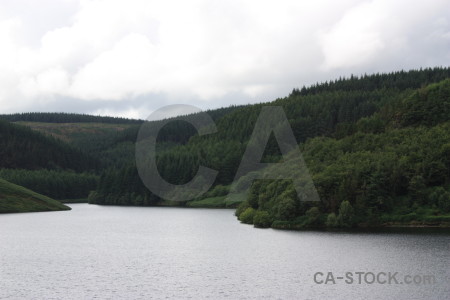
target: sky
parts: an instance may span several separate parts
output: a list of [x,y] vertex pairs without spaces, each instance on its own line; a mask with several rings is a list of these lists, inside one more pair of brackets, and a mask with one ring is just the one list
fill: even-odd
[[293,88],[346,76],[450,65],[450,0],[374,0],[370,1],[358,0],[238,0],[159,0],[1,0],[0,8],[0,114],[32,111],[71,112],[145,119],[152,112],[169,104],[191,104],[203,109],[251,103],[264,102],[287,96]]

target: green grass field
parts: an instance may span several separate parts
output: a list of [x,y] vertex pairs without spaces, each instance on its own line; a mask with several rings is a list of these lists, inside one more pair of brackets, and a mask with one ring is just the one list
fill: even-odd
[[0,179],[0,213],[34,212],[49,211],[70,210],[70,207],[50,198],[34,192],[25,188]]

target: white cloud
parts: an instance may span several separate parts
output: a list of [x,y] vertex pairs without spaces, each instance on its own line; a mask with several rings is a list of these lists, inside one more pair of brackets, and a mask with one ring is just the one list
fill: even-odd
[[68,92],[73,97],[77,97],[83,99],[94,99],[117,100],[142,94],[149,92],[158,92],[158,71],[157,50],[144,35],[138,34],[130,34],[119,41],[114,45],[112,49],[102,53],[91,62],[84,66],[80,71],[76,73],[73,79],[73,84]]
[[15,2],[0,2],[0,103],[5,111],[33,110],[40,103],[55,104],[68,99],[82,99],[78,105],[84,105],[89,112],[107,112],[122,114],[113,108],[122,102],[137,105],[133,99],[146,97],[148,104],[125,108],[124,114],[145,113],[156,109],[163,103],[189,103],[206,107],[216,107],[218,103],[242,103],[271,100],[275,97],[286,95],[293,87],[355,73],[386,71],[448,64],[450,44],[450,2],[443,0],[418,1],[358,0],[317,0],[305,1],[289,0],[271,1],[231,0],[226,2],[205,0],[186,1],[178,0],[163,1],[149,0],[45,0],[39,9],[30,9],[36,5],[32,0],[22,0]]
[[380,25],[386,22],[387,15],[377,6],[375,2],[366,2],[352,9],[328,32],[322,37],[323,51],[325,56],[324,67],[327,69],[358,66],[369,61],[386,46],[383,41]]
[[143,119],[148,115],[152,112],[151,111],[145,108],[139,108],[128,107],[128,108],[119,110],[107,108],[101,108],[90,112],[90,114],[94,115],[107,116],[114,116],[133,119]]
[[[429,26],[434,23],[441,30],[445,28],[450,29],[446,21],[449,16],[450,2],[441,0],[431,1],[417,1],[413,2],[404,0],[393,1],[387,0],[374,0],[372,1],[364,1],[348,10],[340,20],[325,32],[321,34],[322,51],[325,59],[321,67],[325,70],[329,70],[342,68],[347,69],[354,67],[359,70],[366,68],[372,68],[377,65],[385,67],[390,64],[395,68],[408,68],[432,65],[430,49],[425,50],[421,47],[432,48],[441,42],[437,40],[430,43],[429,38],[435,34],[435,30]],[[445,59],[440,56],[436,59],[445,65]],[[439,46],[448,51],[449,47]],[[436,19],[441,21],[436,23]]]
[[20,83],[19,88],[22,93],[28,97],[32,97],[37,96],[41,94],[54,95],[61,95],[65,94],[69,86],[69,80],[68,75],[66,71],[60,68],[53,68],[44,71],[40,73],[34,78],[29,77],[25,79]]

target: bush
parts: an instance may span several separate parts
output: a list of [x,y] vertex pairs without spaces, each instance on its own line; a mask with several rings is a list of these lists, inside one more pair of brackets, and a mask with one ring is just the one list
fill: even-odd
[[241,203],[237,208],[235,212],[235,216],[239,217],[238,218],[238,220],[240,216],[247,208],[251,207],[250,206],[247,201],[245,201]]
[[96,204],[99,199],[99,196],[97,192],[95,191],[91,191],[88,196],[88,203],[92,204]]
[[425,204],[421,202],[425,199],[425,190],[426,186],[424,178],[420,175],[415,175],[417,176],[412,177],[410,181],[408,186],[408,190],[412,198],[415,202],[420,202],[417,204]]
[[352,227],[354,224],[354,210],[349,201],[343,201],[340,206],[339,210],[338,223],[340,227]]
[[366,221],[367,225],[372,226],[379,226],[381,222],[381,213],[375,208],[371,208],[367,210],[366,217]]
[[437,203],[440,210],[445,213],[449,213],[450,211],[450,193],[448,192],[443,193],[445,194],[440,195],[438,199],[438,203]]
[[328,214],[326,222],[326,226],[329,227],[337,227],[338,225],[338,219],[335,213],[331,213],[329,214]]
[[245,211],[240,214],[238,218],[242,223],[251,224],[253,223],[253,219],[255,215],[255,211],[253,208],[249,207],[245,210]]
[[418,215],[415,213],[411,213],[409,214],[400,216],[399,218],[401,222],[409,222],[414,221],[418,219]]
[[204,198],[209,198],[221,196],[224,196],[228,194],[230,189],[228,186],[218,185],[217,185],[210,191],[206,193]]
[[432,191],[428,196],[429,202],[432,204],[437,205],[437,206],[442,212],[446,213],[450,212],[450,193],[447,191],[442,187],[435,187]]
[[320,216],[320,211],[317,207],[313,207],[306,211],[306,215],[308,218],[307,223],[312,225],[317,224]]
[[263,228],[267,228],[271,226],[272,222],[272,220],[268,212],[266,211],[257,211],[254,216],[253,219],[253,223],[255,226],[256,227]]
[[277,220],[288,221],[295,219],[296,215],[296,206],[295,199],[289,195],[286,191],[277,198],[278,202],[276,206],[276,218]]
[[428,199],[429,203],[433,205],[438,205],[439,199],[439,198],[441,195],[446,193],[446,191],[443,187],[439,186],[440,187],[434,187],[430,193],[429,192]]

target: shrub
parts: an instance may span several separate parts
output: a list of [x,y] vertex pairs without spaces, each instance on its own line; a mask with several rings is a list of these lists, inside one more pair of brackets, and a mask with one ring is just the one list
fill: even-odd
[[440,195],[438,201],[438,205],[439,209],[445,213],[449,213],[450,211],[450,193],[448,192],[443,193],[445,194]]
[[429,202],[432,204],[437,205],[437,206],[442,212],[446,213],[450,212],[450,193],[447,191],[442,187],[435,187],[432,191],[428,196]]
[[88,203],[92,204],[96,204],[100,197],[99,196],[97,192],[95,191],[91,191],[88,196]]
[[256,227],[263,228],[267,228],[271,226],[272,222],[272,220],[268,212],[266,211],[257,211],[254,216],[253,219],[253,223],[255,226]]
[[235,216],[239,217],[238,218],[238,220],[240,216],[247,208],[251,207],[250,206],[247,201],[245,201],[241,203],[237,208],[235,212]]
[[415,175],[417,176],[412,177],[410,181],[408,186],[408,190],[412,198],[415,202],[421,202],[417,204],[424,204],[422,203],[425,198],[425,190],[426,186],[424,178],[420,175]]
[[295,200],[294,198],[289,196],[286,192],[284,192],[277,198],[278,202],[278,203],[276,207],[276,219],[284,221],[290,221],[296,218],[296,209]]
[[306,211],[306,215],[308,218],[307,223],[310,224],[317,224],[320,216],[320,211],[317,207],[313,207]]
[[239,218],[240,221],[247,224],[251,224],[253,223],[253,219],[255,215],[255,211],[253,208],[249,207],[245,210],[245,211],[240,214],[238,218]]
[[326,222],[326,226],[329,227],[337,227],[338,225],[338,219],[335,213],[331,213],[329,214],[328,214]]
[[429,222],[450,222],[450,216],[446,215],[447,216],[427,216],[423,218],[424,221]]
[[340,227],[352,227],[354,224],[354,210],[349,201],[343,201],[340,206],[339,210],[338,223]]
[[400,216],[399,218],[401,222],[410,222],[418,219],[418,215],[415,213],[411,213],[409,214]]
[[214,197],[227,195],[229,193],[229,189],[231,189],[227,186],[219,185],[217,185],[210,191],[206,194],[206,197]]

